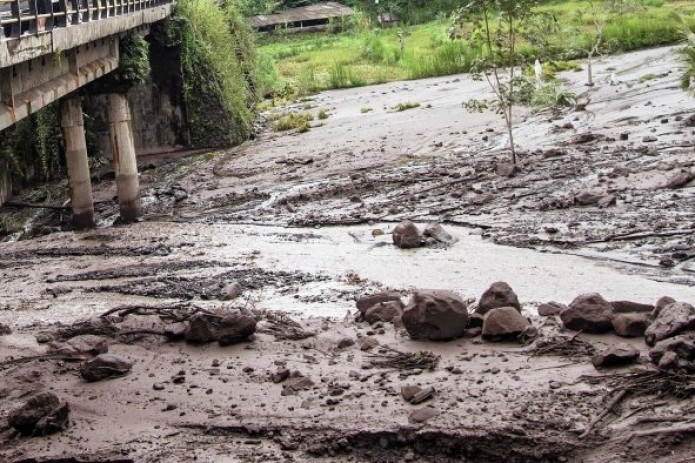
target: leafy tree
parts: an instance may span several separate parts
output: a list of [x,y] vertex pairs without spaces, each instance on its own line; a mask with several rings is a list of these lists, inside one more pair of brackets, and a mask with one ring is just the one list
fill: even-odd
[[[455,24],[471,23],[473,27],[470,41],[480,49],[476,67],[486,79],[495,97],[494,103],[498,112],[503,115],[508,133],[512,164],[516,165],[517,161],[513,130],[513,118],[516,99],[516,86],[519,81],[518,68],[521,63],[517,51],[517,42],[524,28],[532,18],[536,0],[472,0],[467,5],[459,10],[454,19]],[[485,107],[470,102],[466,106],[480,108]]]

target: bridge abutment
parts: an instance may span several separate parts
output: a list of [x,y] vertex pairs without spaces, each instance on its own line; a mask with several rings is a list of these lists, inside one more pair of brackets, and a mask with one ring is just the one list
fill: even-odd
[[133,138],[130,108],[125,94],[117,93],[107,94],[107,102],[109,133],[116,177],[121,219],[127,222],[132,222],[141,216],[141,203],[139,193],[139,184],[136,155]]
[[61,100],[61,123],[66,151],[66,157],[74,224],[76,228],[81,229],[93,228],[95,226],[93,198],[87,152],[83,115],[81,105],[81,99],[78,95]]

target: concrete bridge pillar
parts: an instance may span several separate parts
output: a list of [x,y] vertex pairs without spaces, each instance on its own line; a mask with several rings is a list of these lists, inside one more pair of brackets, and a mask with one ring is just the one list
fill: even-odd
[[81,229],[91,228],[95,227],[93,199],[88,161],[83,117],[80,96],[75,96],[61,100],[61,123],[66,151],[66,157],[73,215],[73,221],[76,228]]
[[122,220],[129,222],[135,221],[141,214],[141,204],[139,194],[139,183],[136,158],[132,132],[130,108],[125,94],[113,93],[107,95],[108,116],[110,137],[119,201],[120,212]]

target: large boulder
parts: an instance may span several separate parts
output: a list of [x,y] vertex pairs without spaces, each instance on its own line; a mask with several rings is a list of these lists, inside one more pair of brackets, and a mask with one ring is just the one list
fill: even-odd
[[628,365],[635,362],[639,357],[640,353],[637,349],[627,346],[613,346],[599,352],[592,357],[592,363],[595,368],[608,368]]
[[393,230],[393,243],[400,248],[415,248],[421,246],[421,238],[419,230],[414,223],[408,220],[406,220],[399,223]]
[[658,342],[662,340],[679,334],[686,331],[695,330],[695,307],[687,303],[675,302],[663,308],[645,332],[645,340],[648,345],[653,346]]
[[133,364],[122,357],[110,354],[101,354],[83,363],[80,368],[80,374],[85,381],[93,382],[102,380],[107,378],[123,376],[129,373]]
[[676,368],[683,368],[690,371],[695,371],[695,333],[688,333],[679,335],[657,342],[649,352],[650,359],[655,364],[667,369]]
[[221,345],[227,345],[245,341],[256,331],[256,320],[251,316],[243,313],[237,310],[219,310],[210,312],[201,312],[196,314],[191,317],[185,334],[185,338],[188,342],[195,343],[207,343],[217,341]]
[[509,285],[504,282],[495,282],[485,291],[481,297],[476,310],[476,313],[485,314],[492,309],[503,307],[513,307],[520,311],[522,309],[517,296]]
[[612,321],[613,328],[616,334],[623,337],[639,337],[643,336],[647,328],[650,324],[650,320],[647,315],[640,313],[622,313],[615,316]]
[[527,319],[520,314],[516,308],[512,307],[504,307],[500,308],[494,308],[485,314],[482,332],[482,337],[489,341],[501,341],[517,339],[519,336],[530,324]]
[[67,403],[51,392],[40,392],[30,398],[23,405],[11,412],[8,418],[8,424],[24,435],[29,436],[38,436],[50,434],[64,430],[69,425],[69,407]]
[[468,314],[466,304],[458,295],[450,291],[442,290],[418,290],[413,295],[402,315],[402,321],[410,336],[415,339],[436,340],[447,340],[463,336],[468,322]]
[[368,323],[373,324],[379,322],[392,322],[396,317],[400,317],[403,312],[403,305],[401,301],[392,301],[379,303],[369,308],[365,314],[365,319]]
[[576,297],[568,307],[568,308],[560,313],[560,317],[565,327],[571,330],[582,331],[588,333],[604,333],[611,330],[614,313],[612,306],[598,293],[588,293]]
[[669,305],[678,301],[668,296],[664,296],[660,298],[659,298],[655,305],[654,311],[652,312],[651,316],[653,319],[657,317],[661,311],[662,310]]

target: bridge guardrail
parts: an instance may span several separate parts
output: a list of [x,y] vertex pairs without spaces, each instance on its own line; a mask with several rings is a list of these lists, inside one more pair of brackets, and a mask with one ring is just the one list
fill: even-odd
[[129,14],[158,6],[174,3],[174,0],[0,0],[0,41],[10,40],[62,28]]

